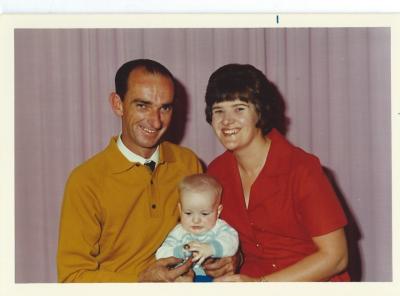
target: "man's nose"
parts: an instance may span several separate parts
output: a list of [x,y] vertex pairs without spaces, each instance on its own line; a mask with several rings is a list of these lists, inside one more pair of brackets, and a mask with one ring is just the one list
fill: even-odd
[[160,129],[162,126],[161,115],[159,110],[153,110],[150,115],[149,120],[150,123],[152,128],[156,129]]

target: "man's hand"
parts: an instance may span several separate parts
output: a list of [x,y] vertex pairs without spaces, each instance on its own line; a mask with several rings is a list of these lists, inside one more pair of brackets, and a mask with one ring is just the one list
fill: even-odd
[[215,259],[211,258],[207,259],[203,265],[204,271],[205,269],[206,274],[214,278],[215,278],[227,275],[233,275],[237,269],[238,269],[241,256],[240,251],[238,251],[234,256]]
[[138,282],[164,282],[185,281],[189,281],[189,277],[193,278],[193,274],[190,270],[192,263],[191,257],[180,266],[174,268],[175,265],[182,262],[182,259],[171,257],[167,258],[159,259],[151,265],[139,275]]

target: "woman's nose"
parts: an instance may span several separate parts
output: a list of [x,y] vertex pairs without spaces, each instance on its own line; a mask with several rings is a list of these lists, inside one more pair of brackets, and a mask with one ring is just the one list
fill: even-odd
[[232,123],[234,120],[234,119],[231,113],[229,112],[225,112],[222,119],[222,123],[225,125]]

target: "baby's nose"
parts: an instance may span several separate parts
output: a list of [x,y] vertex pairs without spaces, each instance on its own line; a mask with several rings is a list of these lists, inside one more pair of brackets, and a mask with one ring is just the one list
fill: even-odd
[[199,223],[200,221],[201,220],[199,216],[195,215],[193,217],[193,223]]

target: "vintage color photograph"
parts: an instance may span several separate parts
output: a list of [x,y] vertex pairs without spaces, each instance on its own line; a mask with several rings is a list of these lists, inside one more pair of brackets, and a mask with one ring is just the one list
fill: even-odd
[[[183,24],[178,26],[74,27],[56,26],[16,26],[13,30],[14,106],[14,127],[15,283],[99,283],[187,281],[242,282],[315,282],[320,281],[393,282],[391,101],[393,32],[391,26],[329,26],[325,25],[293,26],[196,26]],[[282,18],[264,15],[270,23]]]

